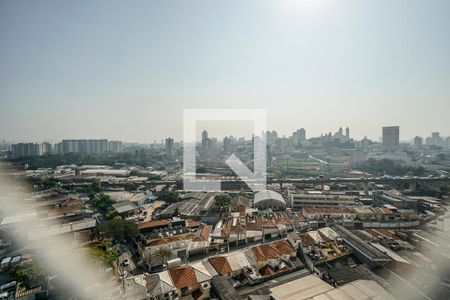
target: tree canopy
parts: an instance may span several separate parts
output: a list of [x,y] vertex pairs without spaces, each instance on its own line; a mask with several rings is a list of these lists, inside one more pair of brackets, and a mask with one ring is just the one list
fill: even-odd
[[362,170],[375,175],[382,175],[386,174],[394,176],[401,176],[406,175],[417,176],[421,176],[425,174],[425,170],[422,166],[416,167],[409,166],[403,165],[394,160],[384,159],[380,160],[370,159],[368,161],[361,163],[358,169]]
[[111,208],[112,204],[116,203],[115,202],[110,196],[104,193],[101,193],[95,197],[94,200],[94,205],[102,214],[106,214]]
[[231,198],[229,195],[225,194],[223,194],[215,196],[215,203],[219,208],[220,206],[220,210],[222,210],[228,207],[230,207],[229,206],[231,202]]
[[102,188],[102,187],[101,183],[99,179],[94,179],[94,180],[91,184],[91,186],[90,186],[93,191],[97,193],[101,192]]
[[116,217],[115,219],[109,220],[105,222],[100,225],[100,231],[105,233],[111,238],[118,240],[123,240],[127,238],[133,238],[138,235],[138,231],[137,224],[132,220],[125,220],[120,217]]
[[45,276],[46,272],[44,268],[40,265],[34,261],[27,262],[23,262],[13,267],[10,271],[10,275],[24,287],[28,289],[40,284],[45,280]]
[[164,190],[157,195],[159,199],[166,202],[167,203],[173,203],[178,202],[179,198],[179,193],[174,191]]

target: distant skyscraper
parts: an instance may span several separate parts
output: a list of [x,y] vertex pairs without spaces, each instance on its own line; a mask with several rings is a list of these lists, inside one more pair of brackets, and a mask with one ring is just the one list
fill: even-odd
[[21,143],[17,144],[13,144],[11,148],[11,158],[13,159],[23,157],[39,156],[40,154],[40,145],[36,143]]
[[208,137],[208,133],[205,129],[202,133],[202,146],[201,150],[203,155],[208,154],[212,151],[212,147],[213,143],[211,139]]
[[108,152],[113,153],[118,153],[122,152],[122,142],[120,141],[108,141]]
[[174,140],[170,137],[165,140],[165,149],[166,155],[168,158],[172,158],[174,155]]
[[40,156],[50,154],[52,150],[51,144],[47,142],[45,142],[39,145],[39,154]]
[[399,126],[391,126],[389,127],[383,127],[382,130],[382,143],[385,148],[390,149],[395,149],[399,144]]
[[443,140],[441,136],[440,138],[440,133],[438,132],[433,132],[431,138],[431,144],[435,146],[439,146],[439,147],[443,146]]
[[233,151],[232,148],[232,139],[229,137],[224,137],[223,142],[223,149],[225,153],[231,153]]
[[302,129],[299,129],[292,134],[291,140],[292,146],[299,146],[301,143],[302,142],[306,140],[306,132],[304,128],[300,128]]
[[450,137],[447,137],[445,140],[444,147],[445,149],[450,150]]
[[304,128],[300,128],[298,131],[300,141],[305,141],[306,139],[306,130]]
[[61,154],[71,153],[94,154],[105,154],[108,150],[108,139],[94,139],[86,140],[80,139],[78,140],[63,140],[61,144]]
[[208,133],[205,129],[203,132],[202,130],[202,141],[208,139]]
[[421,147],[423,144],[423,138],[422,138],[418,136],[417,135],[414,139],[414,146],[417,147]]
[[345,133],[347,141],[350,140],[350,131],[349,127],[346,127],[346,135]]

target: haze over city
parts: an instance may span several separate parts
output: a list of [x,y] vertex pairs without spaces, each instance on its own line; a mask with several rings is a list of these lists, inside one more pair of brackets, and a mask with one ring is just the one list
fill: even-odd
[[71,1],[49,0],[0,0],[0,300],[45,300],[102,299],[115,300],[313,300],[321,299],[350,300],[435,300],[450,299],[450,0],[233,0],[107,0]]
[[[266,108],[268,112],[268,130],[276,129],[280,135],[290,135],[299,128],[306,128],[308,138],[349,126],[355,139],[366,136],[377,141],[381,135],[381,126],[397,125],[401,127],[400,138],[407,141],[417,135],[425,137],[438,130],[444,136],[449,136],[450,86],[450,42],[448,37],[450,1],[395,1],[229,1],[218,3],[207,1],[135,1],[133,5],[120,1],[109,1],[107,6],[95,1],[83,2],[38,1],[34,2],[0,1],[0,97],[0,139],[37,141],[70,138],[105,138],[148,143],[170,136],[182,140],[182,114],[184,108]],[[245,131],[224,132],[216,135],[248,135]]]

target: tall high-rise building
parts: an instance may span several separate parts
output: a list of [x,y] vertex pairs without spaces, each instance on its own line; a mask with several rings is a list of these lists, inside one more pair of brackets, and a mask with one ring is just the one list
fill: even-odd
[[36,143],[20,143],[16,144],[11,145],[11,158],[14,159],[22,157],[39,156],[40,154],[40,145]]
[[50,154],[52,150],[51,144],[47,142],[45,142],[39,145],[39,154],[40,156]]
[[274,130],[272,131],[266,131],[265,135],[266,141],[266,142],[268,145],[272,145],[275,144],[278,137],[278,133]]
[[306,139],[306,132],[304,128],[300,128],[292,134],[291,140],[292,146],[299,146],[301,142],[305,141]]
[[174,155],[174,139],[173,139],[169,137],[165,141],[165,151],[166,155],[168,158],[172,158]]
[[348,126],[346,128],[346,133],[345,134],[347,141],[350,140],[350,130]]
[[429,145],[442,147],[444,143],[444,139],[440,136],[439,132],[434,132],[432,133],[431,134],[431,138],[427,138],[427,144]]
[[417,135],[414,139],[414,146],[417,147],[421,147],[423,144],[423,138],[418,136]]
[[229,153],[231,153],[233,151],[232,138],[230,137],[224,137],[223,142],[223,151],[228,154]]
[[108,141],[105,139],[94,139],[88,140],[81,139],[77,140],[63,140],[61,143],[61,154],[71,153],[94,154],[105,154],[108,150]]
[[202,130],[202,141],[208,139],[208,133],[205,129],[203,132]]
[[202,146],[201,150],[203,154],[207,154],[211,152],[213,147],[212,148],[213,143],[211,139],[208,137],[208,133],[205,129],[202,133]]
[[447,137],[445,140],[444,144],[444,148],[448,150],[450,150],[450,137]]
[[387,149],[394,149],[398,147],[400,139],[399,138],[399,126],[391,126],[387,127],[383,127],[382,130],[382,145]]
[[107,151],[111,153],[118,153],[122,152],[122,142],[120,141],[108,141],[108,149]]

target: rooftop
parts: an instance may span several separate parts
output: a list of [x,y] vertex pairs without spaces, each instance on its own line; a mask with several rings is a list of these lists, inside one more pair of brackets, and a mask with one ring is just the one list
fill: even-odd
[[121,213],[130,212],[138,209],[138,208],[134,203],[126,201],[122,201],[124,202],[119,202],[112,205],[112,206],[119,214]]

